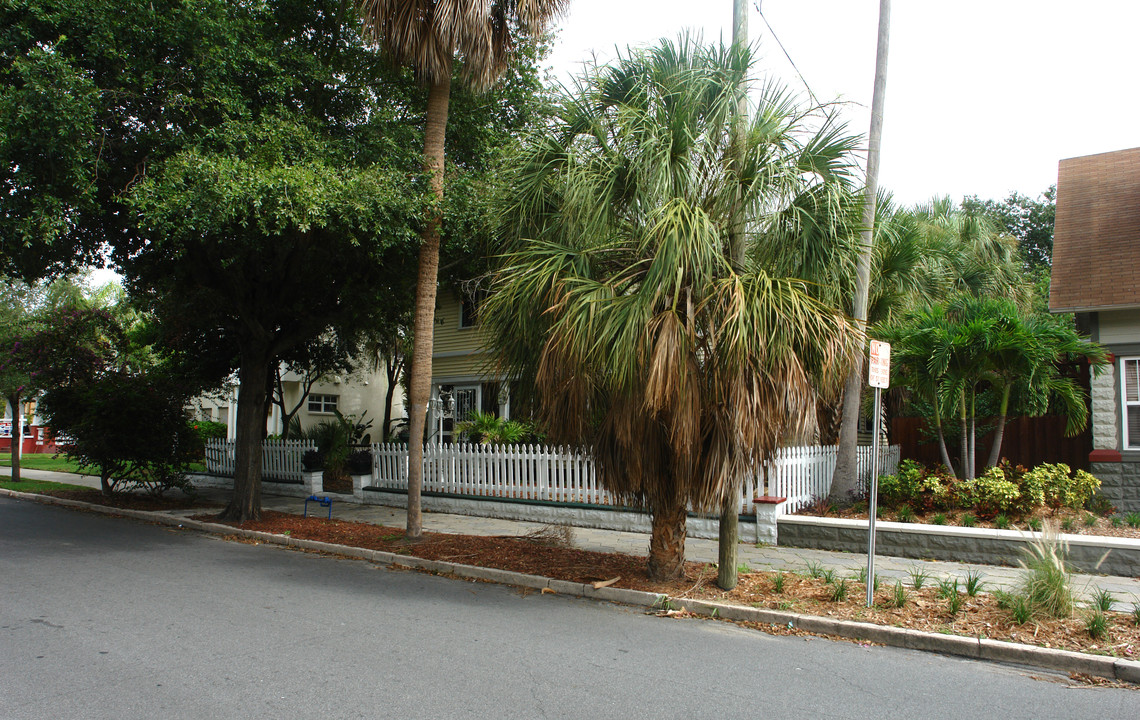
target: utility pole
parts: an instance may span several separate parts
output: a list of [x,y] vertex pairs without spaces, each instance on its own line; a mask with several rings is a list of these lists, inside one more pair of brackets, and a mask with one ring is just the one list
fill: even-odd
[[[738,583],[737,564],[739,537],[739,519],[741,487],[743,478],[735,477],[730,479],[719,522],[718,549],[718,586],[725,590],[732,590]],[[732,123],[733,164],[738,170],[743,163],[743,146],[742,139],[745,129],[748,110],[747,95],[748,79],[746,75],[741,80],[736,112]],[[743,267],[745,252],[745,219],[742,198],[738,197],[734,209],[728,247],[731,263],[736,268]],[[732,47],[741,52],[748,46],[748,24],[746,0],[733,0],[733,22]]]
[[[877,188],[888,58],[890,14],[890,0],[880,0],[876,62],[870,129],[868,139],[867,168],[860,255],[857,269],[853,316],[862,331],[867,330],[869,286],[877,195]],[[833,474],[830,498],[832,502],[847,504],[851,499],[849,492],[857,487],[857,456],[858,415],[860,406],[863,370],[863,350],[856,355],[844,387],[840,439],[836,469]]]

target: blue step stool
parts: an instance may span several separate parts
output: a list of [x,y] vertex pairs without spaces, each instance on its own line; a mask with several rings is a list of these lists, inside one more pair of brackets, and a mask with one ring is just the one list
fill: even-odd
[[328,508],[328,519],[331,519],[331,514],[332,498],[326,497],[321,497],[314,495],[312,495],[305,499],[304,510],[304,517],[307,517],[308,504],[311,501],[317,502],[321,507]]

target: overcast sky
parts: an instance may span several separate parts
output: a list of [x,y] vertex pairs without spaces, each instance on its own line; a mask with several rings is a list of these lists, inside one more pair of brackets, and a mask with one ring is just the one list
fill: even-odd
[[[1140,2],[1089,0],[1080,3],[1045,0],[897,0],[892,3],[890,49],[879,184],[908,205],[939,195],[1004,198],[1012,189],[1034,197],[1055,182],[1059,159],[1140,146],[1140,99],[1135,82],[1140,63]],[[761,17],[760,10],[820,101],[850,100],[845,113],[853,129],[865,134],[869,126],[879,2],[875,0],[765,0],[749,8],[749,37],[760,45],[759,73],[774,74],[793,87],[804,87]],[[551,61],[558,79],[568,79],[593,52],[602,60],[614,57],[616,46],[648,44],[686,28],[702,32],[706,39],[731,38],[731,0],[572,0],[562,21]]]

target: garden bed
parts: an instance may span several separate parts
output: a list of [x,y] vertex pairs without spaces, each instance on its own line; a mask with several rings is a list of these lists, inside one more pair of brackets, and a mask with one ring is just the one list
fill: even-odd
[[[686,562],[683,577],[671,582],[651,582],[645,577],[645,557],[580,550],[563,546],[556,533],[495,537],[426,533],[421,543],[409,544],[404,538],[404,529],[265,511],[261,520],[234,527],[448,562],[502,569],[580,583],[613,581],[612,587],[640,590],[667,596],[675,601],[691,598],[866,622],[918,630],[987,638],[1134,659],[1140,651],[1140,628],[1132,598],[1113,598],[1113,609],[1103,613],[1103,635],[1089,636],[1090,610],[1080,610],[1072,617],[1061,619],[1035,616],[1019,624],[999,596],[985,592],[985,578],[959,578],[942,586],[937,581],[917,574],[907,585],[882,585],[875,593],[875,607],[864,608],[865,586],[856,578],[829,577],[822,569],[807,566],[799,573],[742,572],[738,586],[728,593],[717,588],[714,564]],[[803,634],[795,629],[761,627],[765,631],[792,634]],[[216,522],[212,516],[203,515],[195,519]]]

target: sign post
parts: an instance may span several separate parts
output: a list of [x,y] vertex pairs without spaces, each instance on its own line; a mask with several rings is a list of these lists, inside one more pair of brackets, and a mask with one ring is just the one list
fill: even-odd
[[874,405],[872,427],[873,435],[868,510],[869,517],[868,558],[866,581],[866,607],[872,607],[874,589],[875,527],[877,512],[877,489],[879,469],[881,406],[881,390],[889,387],[890,347],[889,343],[871,340],[870,347],[868,373],[868,384],[874,388]]

